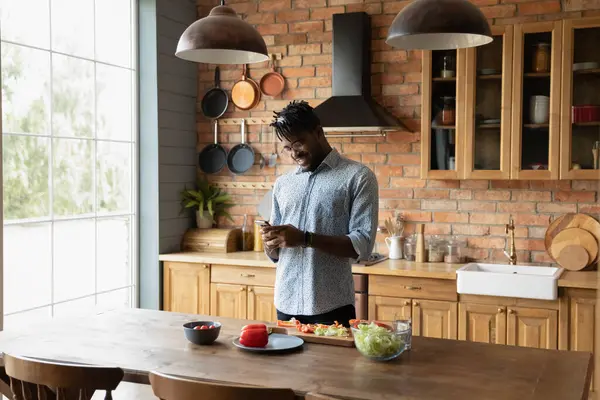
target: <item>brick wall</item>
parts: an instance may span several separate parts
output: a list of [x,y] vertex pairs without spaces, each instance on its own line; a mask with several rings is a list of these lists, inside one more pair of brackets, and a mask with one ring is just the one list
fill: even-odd
[[[544,250],[543,236],[551,218],[566,212],[581,212],[599,214],[597,181],[440,181],[419,179],[420,145],[420,91],[421,52],[394,50],[384,43],[388,28],[396,15],[409,1],[317,0],[264,0],[258,1],[228,0],[228,4],[261,32],[271,52],[283,53],[282,72],[287,79],[285,92],[277,100],[265,96],[252,112],[236,111],[232,104],[225,117],[269,116],[293,99],[305,99],[315,106],[331,95],[331,15],[335,13],[365,11],[371,15],[372,33],[372,92],[376,99],[417,133],[394,132],[383,138],[360,138],[331,140],[332,144],[345,155],[369,166],[377,175],[380,187],[380,221],[397,208],[403,211],[408,221],[426,223],[426,234],[457,235],[467,238],[471,258],[479,260],[500,260],[505,244],[504,225],[512,213],[516,224],[516,244],[521,261],[544,262],[550,261]],[[525,0],[473,0],[493,24],[509,24],[600,15],[600,0],[529,1]],[[233,176],[227,171],[210,178],[222,181],[271,181],[294,166],[280,157],[278,167],[261,169],[256,165],[243,176]],[[265,191],[230,190],[239,206],[232,209],[239,227],[242,214],[256,215],[256,206]],[[257,153],[271,154],[273,137],[269,127],[250,126],[249,140]],[[197,114],[198,150],[212,140],[210,125],[202,114]],[[199,65],[199,99],[212,84],[214,66]],[[239,127],[223,127],[218,139],[228,148],[240,142]],[[229,90],[241,74],[240,66],[221,66],[223,86]],[[205,16],[215,3],[211,0],[198,0],[198,14]],[[249,76],[258,81],[267,70],[266,65],[253,65]],[[377,250],[386,251],[380,236]],[[414,224],[409,224],[407,232],[414,231]]]

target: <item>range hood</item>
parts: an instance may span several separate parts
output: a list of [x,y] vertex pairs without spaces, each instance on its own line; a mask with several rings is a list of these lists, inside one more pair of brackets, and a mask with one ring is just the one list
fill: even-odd
[[324,132],[360,132],[409,130],[406,126],[373,99],[371,95],[371,31],[369,15],[363,12],[333,14],[333,35],[332,96],[314,109],[321,121]]

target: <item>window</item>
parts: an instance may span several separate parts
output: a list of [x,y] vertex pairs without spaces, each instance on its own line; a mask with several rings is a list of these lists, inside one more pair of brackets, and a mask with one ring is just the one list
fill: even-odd
[[2,137],[4,236],[4,326],[9,327],[34,318],[85,314],[112,308],[133,306],[136,298],[136,205],[137,137],[135,0],[0,0],[0,37],[2,89]]

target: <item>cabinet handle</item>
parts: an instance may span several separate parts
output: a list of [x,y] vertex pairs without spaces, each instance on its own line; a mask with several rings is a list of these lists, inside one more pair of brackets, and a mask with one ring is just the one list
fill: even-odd
[[410,306],[410,301],[405,301],[404,304],[404,306]]
[[255,275],[253,274],[248,274],[242,273],[241,272],[240,277],[251,278],[255,277]]
[[240,290],[241,292],[242,290],[242,292],[246,290],[246,288],[245,287],[241,287]]
[[203,269],[207,269],[209,267],[205,265],[204,264]]
[[497,312],[501,314],[502,313],[504,313],[504,309],[502,308],[498,308],[498,311]]
[[419,307],[420,303],[417,301],[415,301],[414,304],[415,307]]
[[248,291],[252,293],[254,292],[253,288],[249,288]]
[[511,309],[508,310],[509,314],[514,314],[517,312],[515,310]]
[[405,286],[405,289],[410,290],[421,290],[421,287],[415,286]]

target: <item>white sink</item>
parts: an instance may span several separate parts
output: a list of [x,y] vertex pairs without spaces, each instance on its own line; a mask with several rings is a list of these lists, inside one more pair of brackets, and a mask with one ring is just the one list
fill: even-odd
[[462,294],[468,294],[511,297],[550,300],[557,300],[557,282],[564,269],[563,268],[496,264],[470,263],[457,270],[457,293]]

